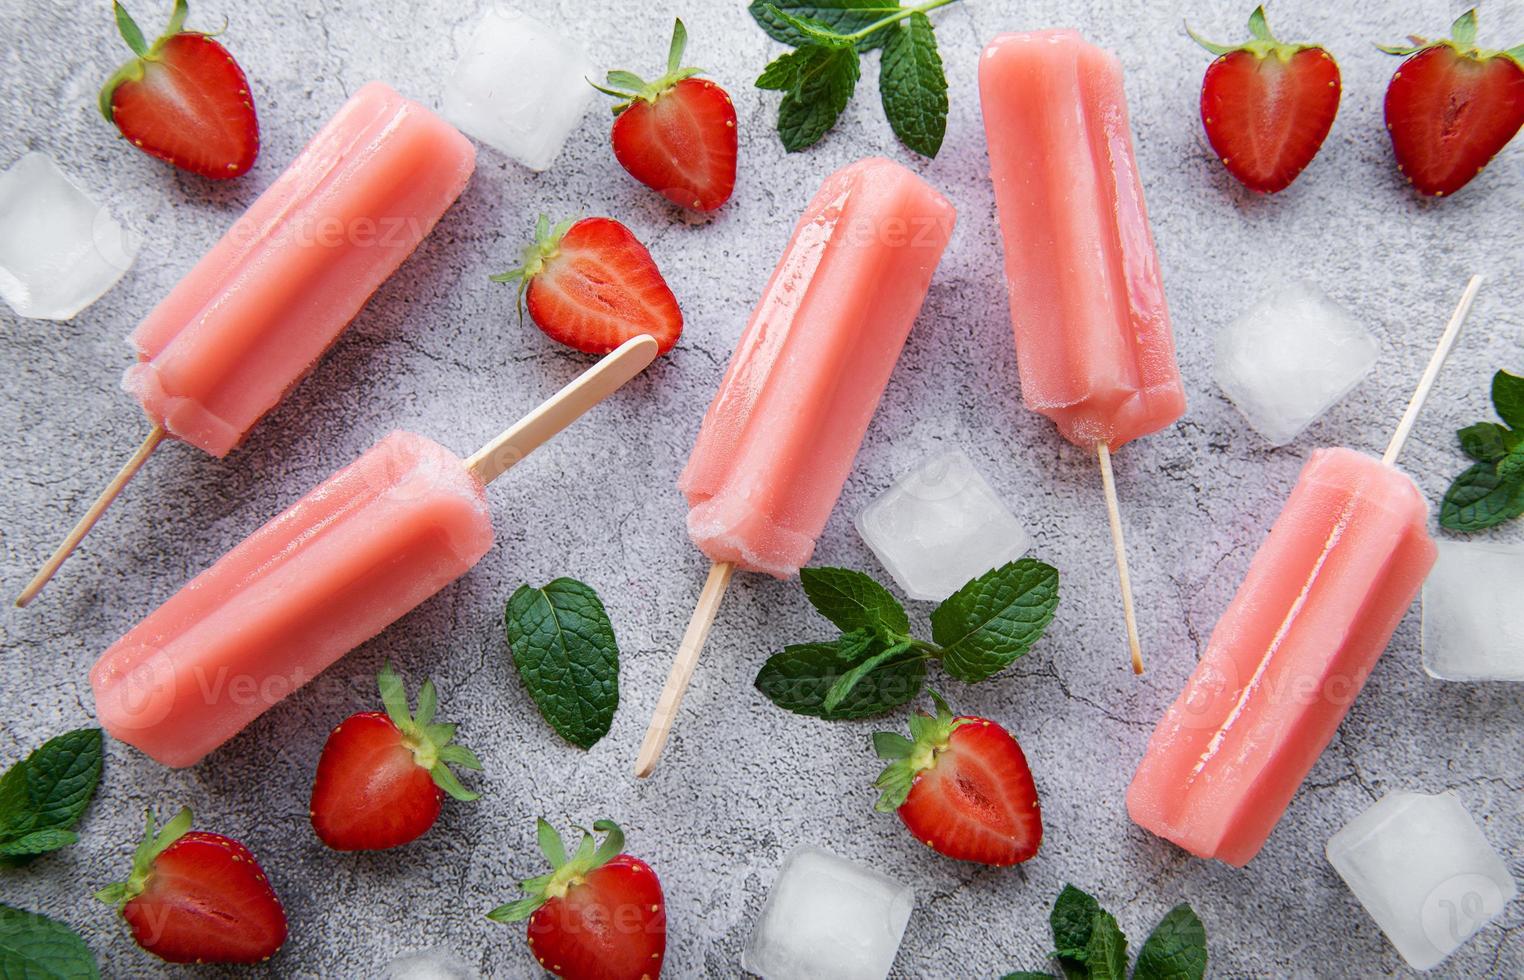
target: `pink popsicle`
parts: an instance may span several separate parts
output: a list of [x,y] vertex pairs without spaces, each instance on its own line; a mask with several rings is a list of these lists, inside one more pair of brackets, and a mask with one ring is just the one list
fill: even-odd
[[148,417],[176,437],[220,458],[305,375],[381,285],[412,252],[461,193],[474,168],[474,147],[464,136],[424,107],[405,99],[380,82],[361,87],[286,170],[135,330],[130,338],[139,359],[125,374],[122,386],[139,399]]
[[1128,811],[1135,823],[1197,855],[1241,866],[1255,856],[1334,733],[1419,590],[1436,558],[1436,546],[1427,533],[1428,507],[1412,480],[1392,466],[1346,448],[1314,452],[1185,688],[1155,730],[1127,794]]
[[956,210],[941,194],[909,170],[886,159],[870,157],[829,176],[804,213],[741,338],[678,484],[691,506],[687,527],[696,545],[713,560],[780,577],[792,576],[806,563],[838,497],[955,225]]
[[1087,449],[1103,442],[1112,449],[1169,425],[1184,415],[1185,403],[1158,261],[1133,150],[1121,66],[1113,54],[1090,44],[1072,29],[999,35],[983,52],[979,74],[980,93],[1001,230],[1023,400],[1027,407],[1052,419],[1066,439]]
[[258,530],[183,588],[104,653],[90,674],[101,724],[112,735],[170,766],[191,766],[291,692],[471,568],[490,547],[494,535],[482,485],[454,454],[424,437],[397,431]]

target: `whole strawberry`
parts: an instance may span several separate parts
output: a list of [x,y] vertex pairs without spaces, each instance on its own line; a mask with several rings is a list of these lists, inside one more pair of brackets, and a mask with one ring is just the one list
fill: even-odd
[[1389,83],[1385,101],[1385,120],[1400,171],[1421,194],[1446,197],[1468,184],[1524,125],[1524,44],[1507,51],[1483,49],[1476,45],[1477,15],[1473,8],[1453,22],[1451,38],[1432,42],[1413,36],[1409,46],[1384,46],[1382,51],[1407,57]]
[[188,13],[187,0],[176,0],[167,29],[150,45],[120,2],[113,3],[118,29],[134,55],[109,78],[100,93],[99,110],[136,148],[173,165],[214,180],[230,179],[246,173],[255,161],[259,147],[258,123],[247,78],[227,50],[209,35],[182,29]]
[[606,86],[594,87],[621,100],[613,109],[616,117],[611,136],[615,157],[633,177],[681,207],[707,213],[720,207],[731,197],[736,181],[738,150],[737,116],[729,93],[711,81],[693,78],[703,69],[681,66],[688,35],[680,18],[674,24],[666,74],[650,83],[630,71],[609,71]]
[[1255,9],[1247,22],[1252,39],[1237,46],[1225,46],[1203,39],[1188,28],[1191,37],[1217,57],[1208,68],[1202,86],[1200,108],[1203,122],[1211,147],[1230,173],[1251,190],[1272,194],[1289,186],[1318,153],[1334,122],[1342,95],[1340,70],[1329,52],[1319,45],[1283,43],[1272,35],[1262,6]]
[[146,834],[135,853],[131,876],[124,882],[110,885],[97,893],[96,898],[118,907],[139,947],[167,961],[177,963],[255,963],[268,959],[281,947],[287,935],[287,921],[281,905],[259,865],[244,844],[218,834],[191,830],[191,810],[183,809],[157,833],[152,813],[148,814]]
[[457,726],[433,722],[438,703],[437,691],[430,680],[419,689],[417,715],[410,713],[406,690],[400,677],[388,663],[377,677],[385,712],[362,712],[351,716],[331,731],[320,758],[311,797],[310,816],[317,835],[331,848],[347,851],[388,849],[413,841],[432,827],[440,814],[445,793],[461,801],[474,801],[479,795],[464,789],[450,768],[452,764],[479,771],[483,767],[469,748],[451,742]]
[[1021,863],[1036,855],[1042,839],[1041,813],[1034,781],[1019,743],[1004,729],[993,721],[971,716],[954,717],[944,701],[933,693],[937,714],[917,713],[910,718],[911,739],[888,731],[872,736],[878,756],[892,761],[874,783],[883,792],[875,807],[879,812],[897,812],[914,837],[947,857],[999,866]]
[[659,342],[659,353],[666,353],[677,343],[684,321],[676,299],[648,251],[627,227],[610,218],[597,217],[565,222],[552,227],[547,216],[541,214],[535,230],[535,241],[525,248],[521,267],[492,277],[493,282],[518,282],[521,314],[525,304],[536,325],[553,340],[586,353],[606,354],[638,335],[650,335]]
[[537,843],[552,867],[551,873],[523,881],[526,897],[493,910],[487,917],[497,922],[510,923],[528,919],[528,943],[539,964],[554,975],[569,980],[655,980],[660,976],[666,945],[665,901],[656,874],[643,861],[623,853],[624,834],[611,820],[594,822],[593,831],[606,835],[599,845],[586,830],[575,852],[568,858],[562,839],[544,819],[537,821]]

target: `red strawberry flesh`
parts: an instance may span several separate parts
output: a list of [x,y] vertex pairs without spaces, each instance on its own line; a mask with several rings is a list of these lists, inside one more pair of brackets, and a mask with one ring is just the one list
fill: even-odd
[[434,782],[429,771],[418,764],[413,751],[404,745],[401,732],[383,712],[367,712],[351,716],[332,731],[320,759],[311,804],[312,820],[318,836],[336,850],[370,850],[394,847],[412,841],[432,827],[441,811],[445,793]]
[[1447,43],[1423,49],[1405,62],[1390,81],[1385,103],[1386,124],[1392,138],[1399,169],[1420,192],[1433,196],[1449,196],[1470,182],[1524,125],[1524,69],[1509,57],[1497,54],[1484,60],[1460,54]]

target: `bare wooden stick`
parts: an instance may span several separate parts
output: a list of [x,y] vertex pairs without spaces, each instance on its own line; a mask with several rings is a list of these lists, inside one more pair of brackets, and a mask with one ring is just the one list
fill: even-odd
[[634,770],[637,778],[646,778],[651,774],[666,743],[676,715],[692,676],[698,658],[706,642],[734,570],[734,565],[728,562],[717,562],[712,566],[685,633],[643,740]]
[[24,607],[43,589],[138,471],[167,436],[166,429],[155,424],[138,448],[123,466],[15,600],[16,607]]
[[646,368],[656,357],[659,345],[653,337],[643,335],[627,341],[508,429],[484,446],[466,461],[467,468],[484,484],[490,483]]
[[1394,464],[1410,435],[1419,414],[1437,379],[1438,374],[1453,348],[1483,280],[1483,276],[1478,274],[1471,277],[1429,362],[1383,456],[1383,462],[1389,465]]
[[1132,667],[1135,674],[1143,674],[1143,664],[1126,548],[1109,447],[1106,442],[1097,442],[1097,450],[1121,593]]

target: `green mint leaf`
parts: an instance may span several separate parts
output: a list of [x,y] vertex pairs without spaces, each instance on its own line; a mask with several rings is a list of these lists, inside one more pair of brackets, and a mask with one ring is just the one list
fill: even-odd
[[[748,7],[749,12],[763,30],[776,40],[794,47],[807,43],[807,38],[793,27],[784,15],[791,15],[825,25],[840,34],[851,34],[870,26],[899,9],[899,0],[752,0]],[[857,41],[858,50],[867,51],[883,43],[886,32],[879,30]]]
[[505,616],[510,649],[521,679],[547,722],[566,740],[586,750],[608,733],[618,702],[618,650],[614,631],[597,593],[591,587],[569,578],[558,578],[539,590],[524,586],[518,589],[508,603]]
[[45,980],[97,980],[99,976],[94,955],[79,936],[65,924],[39,914],[0,904],[0,977]]
[[767,661],[755,679],[755,687],[777,706],[794,713],[831,720],[862,718],[878,714],[908,702],[919,693],[925,677],[925,660],[922,656],[907,657],[883,664],[860,679],[835,709],[826,709],[825,700],[833,685],[863,658],[843,659],[839,643],[814,643],[790,646]]
[[1058,602],[1058,571],[1051,566],[1029,557],[993,570],[968,583],[933,612],[931,619],[934,641],[943,648],[943,665],[951,676],[967,682],[976,682],[991,676],[1027,652],[1051,622]]
[[853,95],[860,73],[859,54],[850,46],[826,46],[808,45],[797,50],[808,55],[799,70],[795,85],[780,102],[777,128],[786,151],[798,152],[813,146],[833,127]]
[[1033,971],[1018,971],[1007,974],[1000,979],[1003,980],[1053,980],[1053,974]]
[[1499,370],[1494,377],[1491,390],[1493,402],[1498,415],[1513,429],[1524,429],[1524,377],[1513,375],[1504,370]]
[[1114,917],[1109,913],[1102,911],[1093,916],[1090,939],[1086,946],[1085,965],[1092,980],[1127,980],[1127,942]]
[[[78,822],[95,794],[102,767],[102,732],[97,727],[72,731],[51,739],[9,769],[0,780],[0,842],[13,843],[20,839],[31,838],[25,849],[3,852],[8,856],[35,855],[67,845],[77,839],[72,835],[35,836],[37,831],[68,830]],[[41,843],[53,841],[53,846],[40,849]]]
[[895,134],[908,148],[926,157],[936,157],[945,136],[948,107],[947,82],[932,23],[924,13],[916,13],[881,31],[886,38],[881,59],[880,78],[880,95],[886,116]]
[[844,632],[865,629],[890,640],[907,635],[910,628],[908,616],[904,608],[886,588],[865,573],[843,568],[818,567],[801,569],[801,583],[810,602],[820,613]]
[[1138,954],[1133,976],[1134,980],[1202,980],[1205,974],[1208,959],[1205,928],[1188,903],[1181,903],[1168,912],[1145,941]]
[[788,13],[775,8],[776,14],[791,30],[803,38],[805,44],[816,43],[830,46],[849,43],[843,36],[826,23]]
[[826,712],[834,712],[867,676],[882,669],[891,669],[899,659],[909,657],[922,658],[921,653],[912,651],[911,643],[905,641],[873,654],[847,670],[829,689],[823,701],[823,707]]
[[754,84],[758,89],[788,92],[796,87],[800,75],[811,56],[811,49],[805,48],[787,52],[775,59],[767,65]]
[[1487,463],[1493,463],[1505,457],[1510,449],[1510,431],[1497,423],[1484,422],[1459,430],[1457,434],[1463,451],[1475,461]]
[[1056,899],[1050,915],[1050,924],[1057,952],[1055,956],[1065,976],[1072,979],[1087,977],[1089,973],[1084,960],[1091,937],[1095,920],[1102,912],[1098,902],[1094,897],[1072,885],[1066,884]]
[[[1458,476],[1446,492],[1442,502],[1439,521],[1442,526],[1452,531],[1473,532],[1494,527],[1524,514],[1524,475],[1509,480],[1509,474],[1518,472],[1524,463],[1524,451],[1512,453],[1497,463],[1477,463]],[[1519,463],[1511,463],[1516,457]]]
[[78,836],[74,831],[56,827],[50,827],[33,831],[19,837],[0,841],[0,857],[13,859],[20,858],[27,858],[45,854],[77,842]]

